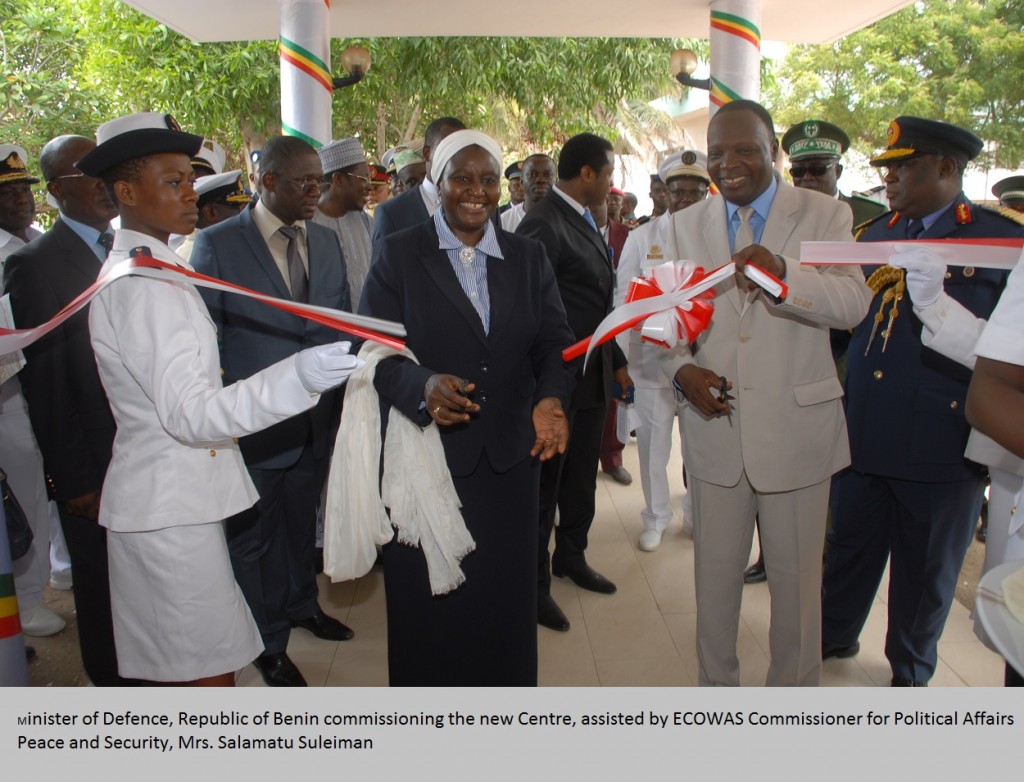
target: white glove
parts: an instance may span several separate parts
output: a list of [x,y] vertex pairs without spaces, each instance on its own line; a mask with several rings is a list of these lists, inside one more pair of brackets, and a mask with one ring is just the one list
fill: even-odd
[[914,306],[920,309],[925,309],[933,305],[939,298],[943,290],[947,267],[940,256],[926,248],[897,245],[897,252],[888,258],[888,265],[906,270],[906,287]]
[[320,393],[334,388],[344,383],[353,372],[365,362],[350,354],[351,342],[343,341],[304,350],[297,354],[295,364],[296,372],[303,387],[311,393]]

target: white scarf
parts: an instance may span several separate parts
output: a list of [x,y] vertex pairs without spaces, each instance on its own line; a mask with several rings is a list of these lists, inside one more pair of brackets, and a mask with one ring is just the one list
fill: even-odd
[[[398,530],[398,542],[422,549],[426,558],[432,595],[441,595],[456,589],[466,579],[458,562],[476,547],[459,510],[461,506],[448,469],[436,424],[421,428],[395,409],[391,409],[384,448],[384,471],[379,494],[377,490],[380,459],[381,425],[379,399],[372,382],[379,360],[398,354],[417,361],[409,349],[399,351],[368,340],[358,354],[365,363],[347,381],[344,409],[331,463],[325,507],[324,572],[335,581],[355,579],[368,572],[376,559],[376,545],[384,545],[392,539],[392,525]],[[390,520],[384,508],[391,508]]]

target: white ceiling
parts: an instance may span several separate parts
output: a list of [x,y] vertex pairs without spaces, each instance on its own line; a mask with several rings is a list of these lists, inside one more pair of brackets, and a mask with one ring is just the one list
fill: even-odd
[[[330,13],[332,38],[429,36],[606,37],[708,38],[709,32],[709,0],[636,0],[630,3],[595,0],[453,0],[332,0]],[[197,42],[276,39],[279,33],[278,0],[121,0]],[[830,2],[826,0],[762,0],[762,39],[798,43],[830,43],[910,4],[914,0],[858,0],[854,2]]]

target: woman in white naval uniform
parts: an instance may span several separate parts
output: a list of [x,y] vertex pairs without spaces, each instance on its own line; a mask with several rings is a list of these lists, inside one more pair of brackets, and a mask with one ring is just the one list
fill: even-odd
[[[232,574],[221,520],[252,505],[258,498],[233,438],[257,431],[314,406],[321,392],[341,384],[358,364],[344,342],[304,351],[226,389],[221,383],[216,333],[200,296],[192,285],[127,276],[104,290],[92,301],[89,322],[98,367],[117,425],[112,461],[106,475],[99,521],[107,529],[114,631],[121,676],[170,683],[232,685],[234,672],[263,652],[261,637]],[[129,257],[133,249],[143,247],[157,259],[190,269],[166,244],[170,233],[189,234],[198,218],[190,158],[199,148],[202,138],[181,132],[171,116],[144,112],[104,123],[97,131],[98,146],[77,164],[87,175],[103,178],[119,209],[122,222],[103,272]]]
[[[989,321],[979,318],[942,291],[946,268],[942,261],[927,250],[916,249],[890,259],[890,264],[906,268],[906,286],[914,305],[914,311],[922,323],[922,344],[972,369],[979,356],[1014,364],[1024,364],[1024,255],[1008,279],[1007,285]],[[970,435],[965,453],[966,458],[988,466],[991,479],[988,509],[988,534],[985,544],[984,574],[1007,561],[1024,560],[1024,507],[1020,503],[1024,481],[1024,461],[975,428]],[[974,633],[991,649],[996,649],[977,620]],[[1007,683],[1013,679],[1012,670],[1007,665]],[[975,403],[968,397],[968,416]]]

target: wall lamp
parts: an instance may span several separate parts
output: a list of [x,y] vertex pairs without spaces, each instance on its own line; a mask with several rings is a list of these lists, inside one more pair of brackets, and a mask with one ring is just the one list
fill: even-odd
[[337,89],[354,85],[363,79],[371,65],[371,54],[365,47],[354,45],[346,48],[341,55],[341,66],[349,76],[333,79],[333,88]]
[[683,86],[711,91],[711,79],[698,79],[691,77],[698,64],[698,58],[692,50],[686,49],[680,49],[673,52],[670,57],[670,70],[672,74]]

